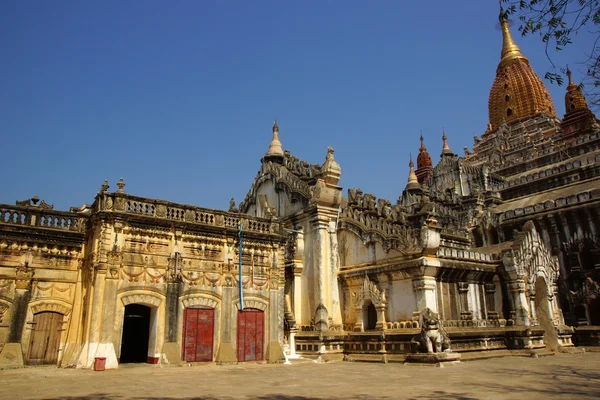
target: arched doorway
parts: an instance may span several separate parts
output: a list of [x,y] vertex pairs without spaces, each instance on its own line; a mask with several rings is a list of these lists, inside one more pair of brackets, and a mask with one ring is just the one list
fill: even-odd
[[130,304],[125,306],[124,318],[121,345],[121,349],[119,363],[144,363],[148,362],[148,346],[150,334],[149,335],[151,308],[140,304]]
[[63,325],[63,314],[52,312],[42,312],[34,314],[32,330],[27,359],[27,363],[31,365],[52,364],[56,364],[58,360],[58,355]]
[[543,277],[539,276],[536,281],[535,286],[535,297],[534,301],[535,307],[535,311],[539,325],[544,329],[544,342],[549,350],[554,351],[558,350],[559,345],[558,340],[558,335],[553,322],[549,299],[547,284]]
[[264,340],[264,314],[261,310],[251,309],[247,309],[238,312],[237,331],[237,345],[238,361],[258,361],[263,360],[264,356],[263,346]]
[[186,308],[184,314],[183,351],[182,360],[189,362],[193,362],[212,361],[213,357],[214,314],[214,308]]

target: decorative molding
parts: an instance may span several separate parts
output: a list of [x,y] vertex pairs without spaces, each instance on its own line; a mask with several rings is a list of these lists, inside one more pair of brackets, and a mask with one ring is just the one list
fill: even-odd
[[141,304],[152,307],[158,308],[163,301],[164,297],[155,293],[152,293],[137,291],[133,292],[127,292],[121,295],[121,300],[124,306],[131,304]]
[[54,312],[59,313],[67,317],[71,312],[73,305],[64,301],[56,299],[40,299],[30,303],[30,308],[33,314],[37,314],[43,312]]

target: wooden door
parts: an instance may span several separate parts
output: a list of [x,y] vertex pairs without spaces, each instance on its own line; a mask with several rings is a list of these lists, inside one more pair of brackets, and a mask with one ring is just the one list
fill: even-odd
[[214,309],[191,308],[186,308],[184,313],[183,352],[183,359],[189,362],[212,361],[213,357],[214,312]]
[[264,323],[264,315],[262,311],[258,310],[245,310],[238,313],[237,345],[238,361],[256,361],[263,360]]
[[55,312],[42,312],[34,315],[33,324],[33,330],[31,334],[31,339],[29,347],[27,363],[31,365],[50,364],[57,364],[61,336],[63,328],[63,315]]

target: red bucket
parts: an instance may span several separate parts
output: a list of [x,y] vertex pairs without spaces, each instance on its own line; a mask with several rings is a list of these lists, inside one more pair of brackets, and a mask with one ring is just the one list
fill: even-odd
[[105,369],[106,358],[104,357],[96,357],[95,359],[94,366],[94,370],[97,371],[104,371]]

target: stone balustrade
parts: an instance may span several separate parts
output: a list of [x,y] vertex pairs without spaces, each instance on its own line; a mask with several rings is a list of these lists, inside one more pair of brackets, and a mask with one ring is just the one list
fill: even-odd
[[502,327],[506,325],[506,320],[502,319],[482,319],[480,320],[442,320],[441,323],[444,328],[495,328]]
[[219,227],[238,229],[241,223],[245,231],[260,233],[279,233],[279,224],[266,219],[252,217],[248,215],[217,210],[206,209],[191,205],[178,204],[156,199],[143,198],[120,193],[104,193],[97,204],[98,211],[122,212],[146,217],[170,220]]
[[39,207],[0,205],[0,223],[54,229],[69,231],[82,232],[85,219],[86,218],[78,214],[69,212],[40,209]]
[[458,249],[454,248],[440,247],[437,252],[437,256],[440,257],[448,258],[465,259],[479,261],[493,261],[499,259],[499,255],[478,252],[467,250]]
[[415,330],[413,329],[418,329],[420,328],[419,323],[418,321],[413,321],[411,320],[407,321],[385,322],[385,329],[389,330],[408,329]]

